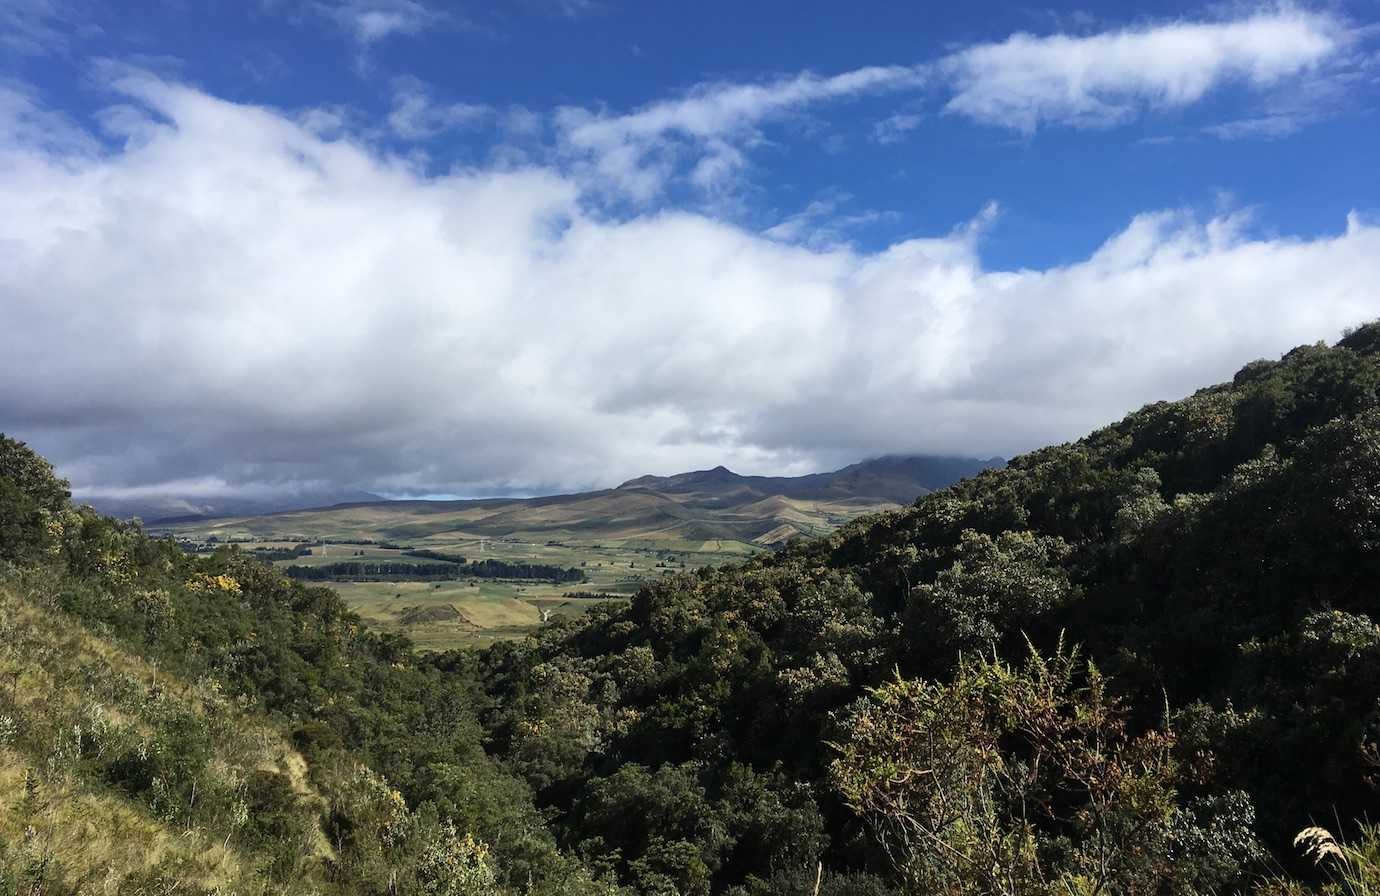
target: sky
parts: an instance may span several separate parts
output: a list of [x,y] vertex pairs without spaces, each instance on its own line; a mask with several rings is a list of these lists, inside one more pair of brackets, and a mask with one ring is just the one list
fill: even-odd
[[1078,437],[1150,401],[1181,397],[1242,367],[1380,315],[1380,2],[1080,5],[757,2],[310,0],[112,2],[0,0],[0,431],[31,443],[89,500],[165,498],[181,509],[206,508],[225,496],[359,489],[390,496],[534,494],[608,486],[633,477],[726,465],[738,472],[793,475],[893,452],[1003,456]]

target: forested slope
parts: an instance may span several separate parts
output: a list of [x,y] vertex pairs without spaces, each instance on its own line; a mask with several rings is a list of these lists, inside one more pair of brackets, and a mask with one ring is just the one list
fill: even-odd
[[[1201,891],[1247,887],[1282,868],[1301,869],[1289,839],[1305,825],[1374,816],[1379,805],[1369,784],[1380,739],[1380,407],[1380,329],[1370,325],[1333,346],[1305,346],[1182,401],[1151,405],[1076,443],[1039,450],[916,503],[741,568],[653,584],[625,612],[603,611],[522,645],[497,646],[484,657],[496,749],[533,783],[562,843],[606,860],[647,889],[809,892],[821,858],[825,892],[962,891]],[[988,855],[981,843],[1006,842],[1008,855]],[[1096,669],[1067,657],[1076,648]]]
[[482,748],[471,678],[415,659],[406,641],[366,631],[329,588],[306,588],[233,549],[208,559],[185,556],[171,540],[151,540],[136,527],[68,506],[65,485],[25,446],[0,436],[0,834],[0,891],[31,896],[101,891],[141,893],[496,893],[519,881],[524,894],[606,893],[575,862],[560,855],[533,806],[527,785],[503,770]]
[[[17,689],[0,689],[6,768],[70,763],[87,793],[145,817],[180,807],[168,822],[227,845],[250,887],[369,893],[923,894],[1300,892],[1350,875],[1350,893],[1376,893],[1377,837],[1360,821],[1380,809],[1372,782],[1380,767],[1380,326],[1366,326],[1334,346],[1305,346],[1181,401],[1151,405],[1075,443],[1042,449],[897,510],[735,567],[669,577],[644,588],[627,607],[606,607],[490,649],[418,657],[404,640],[368,633],[328,589],[305,587],[232,550],[197,560],[128,526],[71,507],[47,465],[18,443],[0,440],[0,553],[6,614],[4,661],[19,672]],[[176,771],[163,771],[133,733],[99,756],[48,736],[71,721],[37,705],[21,627],[37,625],[99,642],[184,684],[188,737],[216,744]],[[206,707],[211,694],[267,732],[263,754],[222,747]],[[32,853],[8,841],[0,854],[7,883],[30,881]],[[1324,824],[1344,841],[1309,835],[1318,867],[1290,841],[1302,827]],[[67,853],[43,893],[80,883],[80,862]],[[22,830],[23,794],[4,784],[5,830]],[[190,892],[189,871],[142,869],[165,889]],[[213,798],[257,821],[201,807]]]

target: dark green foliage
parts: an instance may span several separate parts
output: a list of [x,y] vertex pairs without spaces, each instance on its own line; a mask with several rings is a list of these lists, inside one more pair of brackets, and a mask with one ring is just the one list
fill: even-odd
[[[815,866],[893,879],[890,863],[823,779],[845,706],[895,673],[948,682],[964,656],[1021,656],[1026,637],[1046,651],[1063,638],[1082,645],[1121,696],[1132,734],[1164,726],[1166,708],[1178,728],[1175,822],[1163,834],[1181,869],[1169,888],[1196,890],[1229,886],[1266,857],[1254,844],[1258,835],[1279,862],[1291,862],[1290,836],[1313,818],[1374,816],[1366,763],[1380,735],[1373,619],[1380,618],[1374,583],[1380,580],[1380,329],[1373,325],[1351,333],[1340,347],[1311,346],[1244,368],[1232,385],[1208,388],[1183,401],[1151,405],[1077,443],[1041,449],[900,510],[857,521],[831,536],[715,573],[676,576],[647,586],[625,611],[605,610],[546,629],[534,642],[492,649],[483,661],[496,708],[486,719],[495,747],[529,778],[542,802],[558,813],[554,828],[562,842],[589,852],[594,833],[626,879],[669,872],[676,842],[697,842],[713,889],[813,888]],[[659,789],[681,781],[680,800],[705,820],[729,817],[722,782],[738,767],[773,776],[773,795],[800,794],[824,826],[815,851],[778,849],[778,867],[769,866],[770,846],[731,861],[718,858],[763,812],[706,833],[657,810]],[[641,799],[651,823],[635,837],[612,821]],[[1231,860],[1206,846],[1221,841],[1236,846]]]
[[[307,543],[300,543],[291,548],[272,548],[256,547],[251,549],[251,553],[257,558],[269,563],[282,560],[288,560],[310,555],[312,551],[311,545]],[[186,548],[191,552],[196,553],[193,546]]]
[[[135,525],[54,504],[66,492],[41,475],[48,467],[17,443],[5,442],[7,468],[21,470],[17,481],[0,481],[36,510],[19,522],[41,532],[1,543],[6,556],[48,566],[38,598],[119,639],[184,681],[215,680],[229,697],[281,721],[309,761],[309,782],[323,793],[334,794],[357,776],[362,762],[400,792],[398,806],[408,813],[407,834],[381,858],[375,841],[340,839],[330,877],[346,893],[393,871],[428,854],[443,864],[469,848],[471,869],[483,877],[473,849],[435,834],[446,825],[470,835],[511,884],[533,885],[533,892],[587,892],[592,883],[556,847],[532,801],[527,784],[508,773],[485,752],[475,709],[485,704],[465,662],[434,663],[415,656],[405,638],[369,632],[330,589],[304,587],[233,547],[208,558],[188,557],[170,540],[150,539]],[[327,828],[337,833],[361,824],[343,812],[303,803],[281,775],[267,771],[252,777],[236,792],[212,791],[206,769],[215,732],[210,720],[169,706],[148,742],[112,745],[98,772],[107,783],[173,823],[221,825],[243,803],[246,822],[228,830],[234,842],[263,856],[269,873],[286,880],[300,877],[311,850],[307,841]],[[418,833],[429,816],[434,836]]]
[[468,578],[517,579],[560,583],[578,583],[586,580],[585,572],[577,568],[566,568],[545,564],[512,563],[491,559],[466,563],[462,557],[454,559],[429,551],[416,551],[407,553],[446,561],[440,563],[420,564],[380,561],[350,561],[314,566],[292,565],[283,570],[289,577],[310,581],[404,581]]
[[455,565],[448,563],[417,564],[400,562],[354,560],[312,566],[294,565],[284,568],[284,573],[292,578],[307,581],[409,581],[456,578],[459,573]]
[[301,872],[305,851],[303,847],[310,842],[316,819],[313,809],[303,803],[287,778],[282,774],[261,770],[253,773],[245,784],[244,798],[246,825],[239,838],[251,848],[270,855],[267,871],[275,880],[286,880]]
[[51,546],[61,532],[57,517],[66,507],[70,496],[67,482],[57,477],[49,463],[22,443],[0,434],[0,561],[18,561],[35,559]]

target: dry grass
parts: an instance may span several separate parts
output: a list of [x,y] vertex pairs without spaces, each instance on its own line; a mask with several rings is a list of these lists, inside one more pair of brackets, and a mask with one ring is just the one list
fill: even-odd
[[177,830],[122,796],[68,777],[35,785],[45,772],[27,757],[11,749],[0,750],[0,840],[29,862],[46,861],[48,878],[84,892],[115,893],[133,876],[158,876],[168,882],[205,889],[228,888],[252,878],[253,863],[245,863],[236,851],[199,830]]
[[1380,826],[1362,824],[1359,828],[1357,836],[1349,841],[1338,840],[1328,829],[1316,826],[1305,827],[1295,838],[1294,845],[1302,850],[1304,855],[1326,870],[1336,890],[1347,896],[1380,896]]
[[[240,782],[256,769],[282,773],[302,799],[320,801],[308,782],[306,763],[274,726],[226,700],[210,682],[185,682],[0,583],[0,885],[45,880],[45,892],[217,892],[250,894],[283,891],[261,876],[258,859],[237,849],[233,828],[213,829],[220,820],[196,822],[191,815],[174,819],[114,787],[97,771],[131,744],[149,743],[170,713],[189,713],[205,721],[215,750],[205,770],[209,781]],[[324,836],[317,836],[314,843],[316,856],[330,855]]]

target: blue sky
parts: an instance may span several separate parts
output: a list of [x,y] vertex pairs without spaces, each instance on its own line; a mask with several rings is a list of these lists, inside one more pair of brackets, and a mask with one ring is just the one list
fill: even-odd
[[[223,490],[359,487],[395,493],[473,494],[580,487],[723,462],[750,472],[802,472],[894,450],[1003,455],[1079,434],[1148,400],[1182,394],[1259,355],[1326,338],[1378,310],[1380,3],[1098,5],[825,3],[685,4],[528,0],[483,6],[404,0],[265,0],[259,3],[84,3],[77,0],[0,0],[0,198],[15,210],[0,230],[0,294],[12,321],[0,425],[49,452],[85,493],[210,495]],[[304,395],[288,414],[267,383]]]
[[[55,105],[84,117],[110,104],[92,60],[121,60],[191,83],[227,100],[299,110],[331,106],[385,124],[404,90],[425,94],[430,104],[484,106],[496,111],[450,128],[437,123],[425,138],[378,134],[379,142],[398,152],[425,151],[432,169],[485,164],[499,145],[540,146],[543,134],[519,140],[494,128],[500,114],[520,109],[544,117],[563,106],[629,112],[716,82],[767,84],[808,71],[825,77],[871,66],[923,66],[960,49],[1022,33],[1083,35],[1186,21],[1209,22],[1245,18],[1263,8],[1227,6],[1207,15],[1197,3],[1113,4],[1052,9],[1026,3],[954,4],[842,3],[611,3],[535,0],[468,9],[459,5],[404,3],[148,3],[65,5],[48,0],[8,0],[35,27],[34,51],[7,54],[9,75],[36,87]],[[1169,204],[1211,210],[1224,202],[1253,206],[1260,226],[1300,236],[1336,230],[1352,209],[1373,210],[1379,201],[1373,160],[1380,156],[1374,43],[1364,29],[1380,16],[1380,4],[1365,2],[1315,8],[1358,34],[1345,53],[1361,57],[1345,66],[1351,88],[1332,87],[1316,108],[1305,77],[1259,90],[1227,77],[1198,102],[1149,110],[1115,126],[1052,127],[1031,134],[945,112],[942,88],[896,89],[813,105],[762,128],[744,179],[729,198],[668,189],[664,199],[694,206],[717,200],[713,211],[765,229],[823,199],[854,221],[845,236],[866,248],[944,230],[997,200],[1004,216],[983,246],[983,259],[1002,267],[1045,266],[1085,257],[1110,232],[1143,209]],[[1287,106],[1282,133],[1222,139],[1211,128],[1269,113]],[[911,130],[878,133],[896,115]]]

